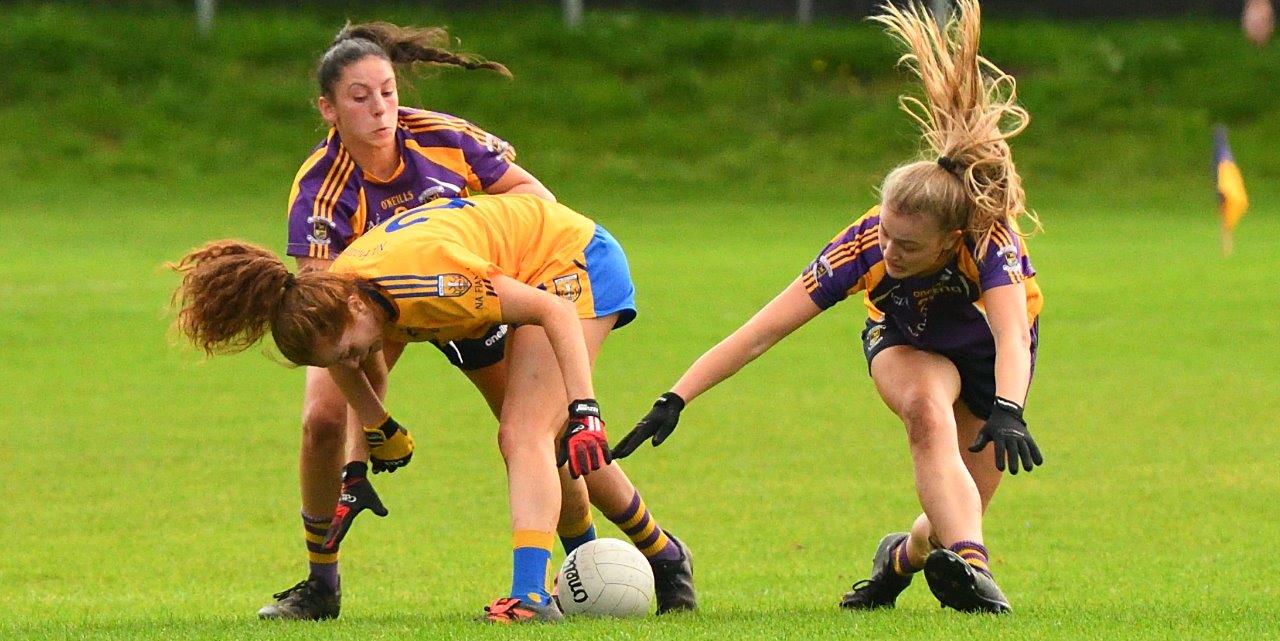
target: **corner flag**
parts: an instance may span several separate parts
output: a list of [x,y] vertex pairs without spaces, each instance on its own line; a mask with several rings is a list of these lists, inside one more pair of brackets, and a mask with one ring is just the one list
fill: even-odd
[[1226,127],[1222,125],[1217,125],[1214,132],[1215,174],[1219,205],[1219,212],[1222,218],[1222,247],[1224,255],[1230,255],[1233,247],[1233,229],[1248,209],[1248,201],[1242,177],[1229,148]]

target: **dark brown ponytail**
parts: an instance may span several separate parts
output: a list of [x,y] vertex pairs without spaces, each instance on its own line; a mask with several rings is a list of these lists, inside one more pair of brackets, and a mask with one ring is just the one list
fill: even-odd
[[446,30],[438,27],[402,27],[386,22],[373,22],[358,24],[346,24],[323,55],[317,67],[317,79],[322,94],[331,98],[334,84],[347,66],[368,56],[376,56],[387,60],[402,70],[419,63],[470,69],[488,69],[510,78],[511,72],[502,64],[486,60],[473,54],[457,53],[449,50],[450,39]]

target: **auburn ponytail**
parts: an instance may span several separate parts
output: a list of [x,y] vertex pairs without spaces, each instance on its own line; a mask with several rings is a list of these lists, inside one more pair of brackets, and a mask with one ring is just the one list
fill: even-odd
[[172,297],[172,302],[178,309],[175,325],[186,338],[209,355],[237,353],[251,347],[270,331],[280,352],[295,364],[308,365],[317,341],[338,340],[351,318],[347,299],[358,290],[353,278],[321,271],[308,272],[295,276],[273,252],[258,246],[234,240],[213,241],[190,252],[169,267],[183,276]]

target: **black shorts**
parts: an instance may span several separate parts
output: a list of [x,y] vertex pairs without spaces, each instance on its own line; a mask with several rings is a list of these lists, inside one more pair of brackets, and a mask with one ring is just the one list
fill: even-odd
[[[959,398],[977,418],[988,419],[996,398],[995,374],[995,356],[978,357],[961,353],[926,350],[940,355],[951,361],[959,373],[961,384]],[[900,345],[914,346],[894,323],[888,319],[878,322],[868,319],[862,334],[864,352],[870,372],[871,362],[877,354],[890,347]],[[1035,348],[1032,349],[1032,367],[1034,368]]]
[[510,327],[504,324],[491,327],[483,338],[458,340],[441,343],[432,343],[444,354],[451,364],[462,370],[475,370],[490,366],[502,361],[505,354],[505,345]]

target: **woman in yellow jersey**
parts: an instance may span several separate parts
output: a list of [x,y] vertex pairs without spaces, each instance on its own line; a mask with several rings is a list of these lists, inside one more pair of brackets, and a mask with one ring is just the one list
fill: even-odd
[[[931,156],[895,168],[883,181],[880,204],[836,236],[792,283],[749,321],[697,360],[614,450],[615,457],[627,456],[648,438],[657,446],[673,433],[684,405],[732,375],[800,326],[849,296],[861,292],[869,315],[862,337],[869,372],[885,404],[902,420],[913,460],[917,495],[923,510],[908,531],[885,535],[875,552],[871,574],[842,597],[841,607],[858,610],[890,607],[920,570],[942,605],[968,612],[1007,612],[1011,606],[991,576],[982,528],[983,514],[1008,465],[1012,474],[1044,463],[1022,413],[1034,366],[1042,298],[1016,219],[1026,212],[1024,193],[1006,141],[1024,129],[1029,116],[1014,100],[1014,80],[977,54],[980,29],[978,1],[958,0],[956,17],[941,29],[918,2],[905,10],[886,4],[878,21],[909,49],[902,60],[922,81],[925,101],[905,97],[903,105],[922,127]],[[994,458],[983,450],[994,442]]]
[[[499,418],[499,445],[507,465],[513,536],[513,579],[510,594],[486,607],[488,621],[560,620],[559,610],[546,593],[546,569],[560,508],[557,458],[566,463],[572,476],[599,475],[615,499],[634,495],[634,489],[611,460],[591,380],[591,365],[608,333],[635,318],[634,289],[622,249],[604,229],[568,208],[533,196],[481,196],[439,200],[396,216],[354,241],[327,272],[305,271],[295,276],[270,251],[235,241],[217,241],[188,254],[174,266],[184,277],[174,297],[179,303],[178,327],[197,345],[212,354],[245,350],[269,331],[282,354],[295,364],[326,368],[375,444],[398,437],[404,431],[383,408],[387,372],[381,349],[386,342],[444,341],[480,337],[496,323],[516,325],[508,341],[506,393]],[[682,566],[681,578],[689,579],[688,550],[658,527],[640,502],[623,528],[643,548],[672,550],[671,566]],[[688,608],[694,604],[691,584],[681,593]]]
[[[478,191],[494,194],[530,194],[554,202],[554,197],[533,175],[515,163],[515,149],[505,141],[456,116],[399,105],[396,73],[417,64],[491,70],[510,77],[504,65],[448,50],[449,36],[443,29],[402,27],[386,23],[345,25],[317,63],[318,109],[331,128],[296,173],[289,199],[287,254],[296,258],[299,270],[326,269],[360,236],[397,214],[436,198],[465,196]],[[340,605],[338,561],[340,543],[362,508],[386,513],[366,476],[368,469],[393,472],[410,461],[413,441],[403,429],[369,453],[358,426],[349,424],[346,400],[325,368],[309,368],[306,379],[299,472],[309,575],[258,611],[262,618],[323,619],[338,616]],[[436,348],[475,385],[497,417],[503,402],[507,377],[504,356],[508,327],[496,324],[478,338],[432,341]],[[595,537],[586,487],[564,475],[561,521],[558,530],[566,552]],[[688,586],[687,563],[672,565],[673,549],[641,547],[652,559],[661,611],[692,606],[690,592],[672,586]],[[608,489],[591,495],[600,511],[617,523],[628,523],[639,494],[614,497]],[[388,369],[394,366],[405,343],[388,339],[381,350]],[[589,485],[620,486],[609,479],[594,478]]]

